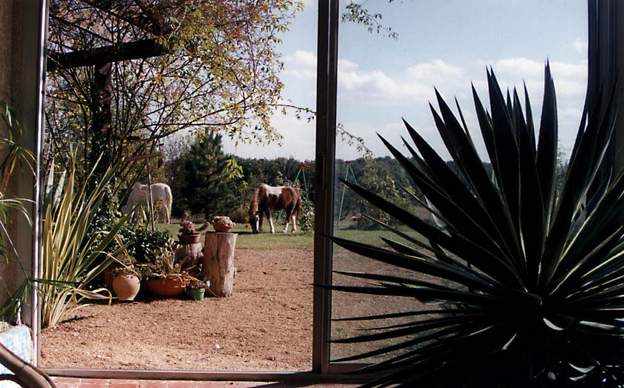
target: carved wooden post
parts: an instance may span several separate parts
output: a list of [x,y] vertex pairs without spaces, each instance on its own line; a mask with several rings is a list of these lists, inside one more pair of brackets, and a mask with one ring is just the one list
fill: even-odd
[[216,297],[227,297],[232,295],[234,282],[235,270],[234,262],[235,256],[235,247],[238,234],[234,233],[225,233],[215,232],[213,233],[206,233],[203,254],[203,278],[210,281],[210,290]]

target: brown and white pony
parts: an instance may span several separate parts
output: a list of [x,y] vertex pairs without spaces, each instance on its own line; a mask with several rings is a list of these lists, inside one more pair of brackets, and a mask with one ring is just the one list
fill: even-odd
[[262,184],[255,190],[250,204],[249,213],[249,222],[254,233],[262,232],[262,225],[264,216],[268,217],[271,233],[275,233],[275,230],[272,217],[272,211],[285,210],[286,214],[286,223],[283,232],[287,234],[289,223],[292,222],[292,231],[297,232],[297,219],[301,210],[301,198],[297,189],[289,186],[280,186],[274,187],[266,184]]

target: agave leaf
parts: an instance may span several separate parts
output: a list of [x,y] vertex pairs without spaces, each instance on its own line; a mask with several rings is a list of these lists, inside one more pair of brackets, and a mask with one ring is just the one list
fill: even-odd
[[[492,71],[488,73],[488,86],[491,108],[494,150],[496,154],[496,159],[498,164],[497,175],[497,181],[501,189],[503,199],[506,205],[503,210],[509,213],[512,223],[511,227],[513,231],[517,230],[520,226],[517,221],[519,218],[519,196],[520,192],[519,183],[519,153],[517,141],[512,126],[511,118],[497,80]],[[519,241],[513,241],[516,243],[510,247],[515,249],[516,258],[520,252]],[[517,233],[513,233],[513,237],[517,236]]]
[[[517,89],[503,93],[494,72],[488,68],[489,113],[472,87],[477,119],[492,167],[492,177],[477,152],[457,100],[458,119],[436,89],[438,111],[431,106],[433,120],[454,163],[451,167],[404,119],[405,125],[416,148],[404,141],[412,158],[404,155],[382,137],[382,141],[410,177],[416,190],[406,189],[407,198],[443,220],[444,224],[430,225],[404,209],[356,184],[347,184],[355,193],[422,236],[426,243],[381,238],[391,250],[334,238],[335,243],[353,252],[400,269],[400,275],[341,273],[370,285],[333,286],[333,290],[374,295],[384,295],[439,302],[440,310],[393,312],[369,317],[375,321],[401,319],[372,327],[375,332],[346,339],[355,342],[380,341],[380,347],[340,359],[346,361],[384,356],[384,360],[362,369],[362,373],[388,372],[370,385],[491,387],[496,386],[548,386],[553,376],[558,383],[604,384],[603,375],[615,386],[623,384],[624,331],[624,174],[616,175],[612,160],[605,157],[617,122],[619,105],[613,87],[586,105],[562,186],[557,185],[557,129],[556,94],[549,64],[545,67],[544,97],[537,140],[526,84],[524,88],[524,110]],[[386,225],[399,236],[407,233]],[[416,197],[413,192],[423,193],[424,199]],[[434,276],[432,281],[418,275]],[[438,311],[448,307],[448,315]]]
[[544,92],[537,153],[537,167],[540,179],[540,186],[542,189],[543,202],[546,209],[552,208],[555,191],[555,183],[554,179],[556,174],[558,131],[556,93],[548,61],[545,68],[545,81]]
[[521,109],[519,98],[514,88],[514,112],[516,132],[518,137],[518,142],[520,157],[520,224],[522,245],[524,249],[524,256],[526,260],[527,282],[531,288],[537,284],[537,275],[539,259],[543,250],[544,237],[548,221],[544,219],[544,205],[541,193],[542,189],[540,185],[538,168],[535,161],[537,156],[533,144],[533,129],[528,126],[524,120],[524,115]]
[[481,204],[487,208],[487,217],[483,217],[486,221],[482,221],[482,225],[490,230],[492,236],[496,236],[498,244],[510,258],[518,248],[518,242],[514,232],[514,226],[509,221],[509,212],[503,205],[499,194],[489,178],[482,161],[473,146],[467,142],[460,125],[445,101],[437,94],[438,102],[442,115],[442,119],[430,105],[436,126],[441,136],[449,147],[449,151],[456,163],[462,170],[463,174],[470,184],[472,191],[478,195]]
[[460,323],[464,325],[471,323],[471,319],[460,317],[451,317],[447,318],[423,321],[416,326],[398,329],[388,330],[379,333],[359,335],[352,337],[332,340],[333,343],[356,343],[378,341],[401,337],[414,335],[427,330],[455,325]]
[[422,241],[409,235],[390,225],[379,220],[369,216],[364,213],[362,216],[387,230],[392,232],[398,236],[411,243],[429,252],[433,252],[433,248]]
[[373,274],[361,272],[348,271],[344,271],[336,270],[334,273],[347,276],[354,277],[362,279],[375,280],[382,282],[386,282],[409,285],[416,285],[442,289],[448,289],[446,287],[433,283],[415,279],[403,277],[395,275],[379,274]]
[[[379,136],[382,141],[416,183],[427,199],[431,201],[436,209],[449,217],[444,217],[446,223],[452,226],[457,230],[464,231],[464,238],[472,241],[476,244],[486,247],[493,252],[500,253],[496,257],[502,256],[506,258],[505,253],[495,242],[494,238],[487,231],[483,229],[479,222],[474,219],[465,209],[465,205],[460,206],[437,189],[429,185],[412,163],[394,147],[386,141],[383,137]],[[478,208],[474,212],[481,212]]]
[[[463,327],[458,327],[459,323],[447,325],[439,325],[433,329],[428,328],[425,330],[432,330],[432,333],[423,335],[397,344],[387,346],[359,354],[340,358],[332,360],[334,362],[354,361],[389,353],[404,349],[409,349],[421,343],[442,338],[444,336],[456,334],[463,330]],[[466,323],[463,321],[462,325]]]
[[360,186],[349,182],[343,182],[351,189],[370,202],[385,209],[388,213],[411,227],[433,243],[440,245],[443,248],[463,258],[488,275],[495,274],[499,275],[500,280],[517,285],[522,284],[522,280],[519,278],[518,273],[499,257],[493,254],[486,249],[475,244],[466,238],[460,235],[456,235],[452,238],[434,227],[426,223],[407,211],[391,203],[377,195],[366,190]]
[[388,250],[334,237],[332,240],[340,246],[351,251],[378,261],[393,265],[400,268],[426,273],[432,276],[440,277],[451,280],[471,288],[475,288],[486,291],[494,289],[492,285],[475,276],[473,272],[468,268],[464,269],[454,267],[444,263],[437,263],[396,253]]
[[338,318],[332,318],[332,321],[351,321],[374,320],[384,319],[399,318],[416,316],[427,315],[451,315],[460,314],[465,311],[470,313],[477,310],[464,309],[450,309],[446,308],[442,309],[422,310],[383,314],[352,317]]

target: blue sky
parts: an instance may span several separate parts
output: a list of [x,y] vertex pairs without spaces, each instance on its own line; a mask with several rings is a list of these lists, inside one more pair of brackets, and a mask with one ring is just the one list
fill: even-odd
[[[477,134],[469,83],[474,83],[478,90],[485,91],[485,66],[492,65],[503,85],[511,86],[526,83],[533,102],[534,114],[540,112],[544,62],[548,57],[552,66],[558,98],[561,144],[569,149],[578,125],[585,93],[587,65],[587,0],[399,0],[390,4],[381,0],[368,0],[366,4],[372,12],[382,12],[384,24],[390,25],[399,35],[398,40],[368,33],[362,26],[345,23],[340,24],[338,99],[338,121],[354,134],[364,138],[368,147],[378,155],[388,154],[375,136],[377,131],[396,143],[404,132],[401,122],[403,116],[441,151],[443,146],[434,129],[427,102],[433,99],[433,85],[447,98],[458,97],[471,129]],[[280,49],[285,66],[282,78],[285,84],[284,98],[302,106],[315,107],[316,29],[317,8],[315,0],[306,0],[304,11],[297,16]],[[312,159],[314,155],[314,124],[297,120],[294,115],[284,116],[277,114],[273,121],[284,137],[282,145],[246,145],[235,147],[228,141],[225,150],[242,156],[261,157],[292,156],[298,159]],[[359,155],[354,148],[339,142],[337,152],[339,158],[352,159]]]

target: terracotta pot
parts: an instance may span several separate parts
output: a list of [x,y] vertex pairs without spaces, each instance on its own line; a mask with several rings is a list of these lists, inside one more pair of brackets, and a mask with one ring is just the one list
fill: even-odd
[[140,279],[136,275],[132,274],[119,274],[113,276],[112,281],[112,288],[119,301],[130,301],[134,300],[140,289]]
[[157,296],[166,297],[173,297],[181,295],[184,291],[187,284],[186,280],[178,276],[170,276],[165,278],[161,278],[147,279],[146,284],[147,290],[152,294]]
[[111,289],[112,289],[112,282],[114,277],[113,270],[113,269],[109,267],[110,268],[106,269],[103,273],[103,277],[106,288]]
[[219,223],[213,223],[212,225],[216,232],[227,233],[231,231],[232,227],[232,225],[227,225]]
[[193,234],[180,234],[178,237],[181,244],[192,244],[199,243],[200,241],[201,234],[199,233],[195,233]]

